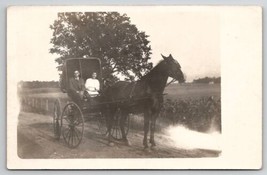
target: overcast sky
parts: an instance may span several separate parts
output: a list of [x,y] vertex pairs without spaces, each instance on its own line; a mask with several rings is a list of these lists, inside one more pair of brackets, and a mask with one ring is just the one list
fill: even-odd
[[[140,31],[145,31],[149,38],[152,49],[151,61],[155,64],[162,59],[160,54],[167,55],[172,54],[175,59],[181,64],[182,70],[187,75],[187,81],[191,81],[194,79],[207,76],[220,76],[220,18],[215,12],[204,12],[180,11],[179,8],[169,10],[150,8],[133,7],[125,9],[119,10],[120,14],[125,13],[130,17],[132,24],[135,24]],[[8,38],[9,46],[8,55],[16,59],[18,80],[30,81],[35,80],[43,81],[58,80],[59,77],[56,68],[57,65],[54,60],[59,56],[48,53],[51,47],[50,40],[52,36],[52,31],[49,27],[57,17],[57,10],[52,11],[47,8],[28,8],[26,9],[20,8],[8,16],[8,34],[13,38]]]

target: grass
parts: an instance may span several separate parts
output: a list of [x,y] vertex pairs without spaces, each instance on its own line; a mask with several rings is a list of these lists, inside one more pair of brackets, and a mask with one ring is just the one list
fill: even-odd
[[[165,88],[165,89],[164,93],[168,95],[165,95],[165,98],[173,100],[174,99],[183,99],[192,98],[207,97],[212,96],[216,97],[220,97],[221,93],[220,84],[194,84],[189,83],[185,84],[172,84]],[[26,89],[21,92],[21,95],[25,95],[38,96],[42,97],[43,96],[50,97],[48,96],[54,97],[58,97],[63,96],[61,97],[66,97],[66,94],[62,93],[59,88],[38,88],[34,89]]]
[[[167,107],[171,105],[173,107],[177,108],[176,112],[169,113],[160,118],[158,124],[158,128],[164,128],[165,124],[167,126],[171,123],[175,123],[183,117],[184,123],[187,123],[188,127],[198,130],[203,129],[201,130],[209,129],[210,123],[205,122],[206,118],[210,116],[210,110],[204,111],[206,104],[202,98],[207,99],[207,97],[213,96],[216,100],[221,98],[221,91],[220,84],[187,84],[172,84],[167,87],[164,92],[166,95],[164,96],[165,100],[164,106],[168,103]],[[20,93],[23,96],[28,96],[40,99],[44,98],[49,100],[49,108],[48,112],[52,112],[54,105],[54,100],[59,98],[63,101],[68,98],[66,93],[62,93],[59,88],[37,88],[35,89],[27,89]],[[142,117],[135,117],[132,119],[137,121],[131,123],[134,124],[136,122],[137,128],[143,127]],[[180,103],[176,104],[176,102],[180,102],[182,101],[185,103],[186,107],[184,107],[183,112],[180,112],[178,108],[180,105]],[[218,117],[216,118],[220,119],[221,114],[215,111],[212,115],[215,113]],[[221,126],[219,119],[216,126]],[[168,102],[167,99],[171,99]]]
[[59,93],[62,91],[58,88],[35,88],[31,89],[23,89],[22,94],[33,94],[48,93]]
[[221,91],[220,84],[194,84],[188,83],[186,84],[172,84],[165,88],[165,89],[164,93],[168,94],[164,97],[166,98],[171,99],[177,99],[196,98],[213,96],[217,98],[221,96]]

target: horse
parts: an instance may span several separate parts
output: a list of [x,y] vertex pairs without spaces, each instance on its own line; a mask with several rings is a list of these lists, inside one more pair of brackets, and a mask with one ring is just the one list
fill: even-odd
[[156,145],[154,138],[156,120],[159,115],[161,107],[163,103],[163,94],[168,78],[171,77],[181,83],[185,82],[184,74],[181,70],[180,64],[170,55],[166,57],[162,55],[163,59],[149,72],[145,75],[141,77],[138,81],[132,82],[120,81],[109,87],[103,93],[103,95],[107,101],[111,102],[106,112],[107,116],[107,125],[108,139],[109,143],[113,143],[112,140],[111,131],[114,120],[114,115],[119,108],[121,116],[119,123],[122,136],[122,141],[129,145],[130,145],[125,133],[124,126],[125,121],[127,116],[131,113],[136,114],[144,113],[144,135],[143,142],[144,148],[148,148],[148,133],[150,127],[150,137],[149,141],[151,145],[151,148],[155,147]]

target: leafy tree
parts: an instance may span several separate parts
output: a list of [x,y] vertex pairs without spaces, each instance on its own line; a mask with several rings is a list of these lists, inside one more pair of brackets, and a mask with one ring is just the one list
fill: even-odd
[[126,77],[126,79],[131,80],[135,77],[140,78],[145,73],[152,68],[152,63],[149,63],[151,48],[149,44],[148,37],[144,32],[139,31],[135,25],[131,24],[130,18],[125,14],[121,15],[116,12],[83,12],[85,13],[77,12],[68,12],[64,13],[58,13],[58,18],[50,27],[53,31],[53,36],[51,40],[53,47],[50,49],[50,53],[55,53],[61,56],[55,60],[59,64],[58,69],[60,70],[64,59],[71,57],[93,56],[101,59],[103,76],[104,80],[110,80],[114,82],[118,79],[118,73]]
[[216,77],[218,78],[214,77],[204,77],[206,78],[201,78],[195,79],[194,78],[193,83],[207,83],[205,84],[212,82],[217,83],[215,84],[220,84],[221,82],[221,77]]

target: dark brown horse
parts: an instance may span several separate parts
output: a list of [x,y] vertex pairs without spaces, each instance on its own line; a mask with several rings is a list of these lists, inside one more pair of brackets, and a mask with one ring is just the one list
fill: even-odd
[[[159,114],[163,101],[163,92],[165,88],[167,81],[168,77],[171,77],[179,81],[179,83],[183,83],[185,81],[183,72],[181,71],[181,67],[179,63],[170,55],[166,57],[162,55],[164,59],[155,66],[150,72],[145,75],[139,80],[135,82],[129,82],[121,81],[106,89],[104,93],[105,100],[112,102],[116,102],[110,105],[107,113],[108,117],[107,120],[107,124],[109,136],[109,142],[111,142],[111,130],[114,116],[119,107],[121,114],[120,127],[122,135],[122,139],[127,143],[129,143],[126,137],[124,129],[124,125],[126,117],[130,113],[144,114],[144,135],[143,144],[145,148],[148,148],[147,136],[150,128],[150,142],[152,147],[156,146],[154,138],[155,126],[156,120]],[[117,102],[121,101],[121,103]]]

